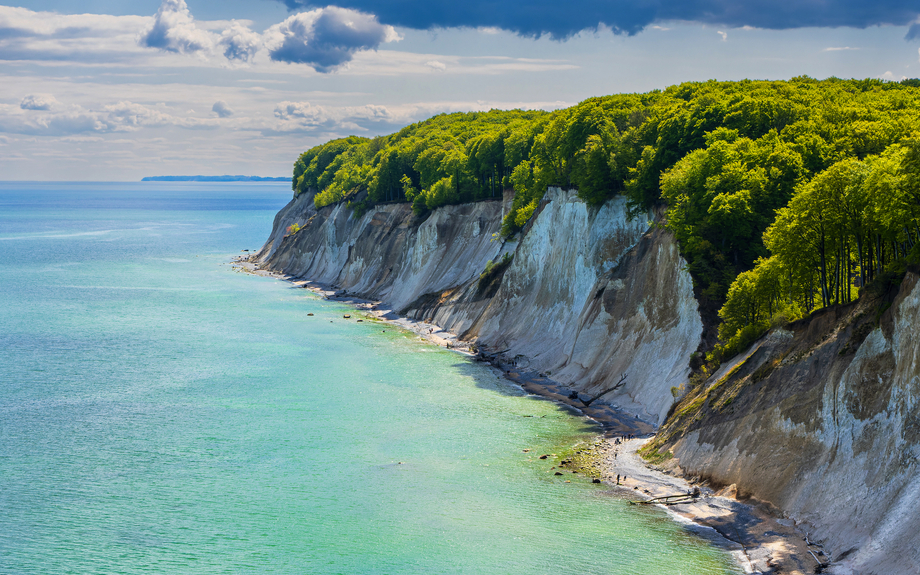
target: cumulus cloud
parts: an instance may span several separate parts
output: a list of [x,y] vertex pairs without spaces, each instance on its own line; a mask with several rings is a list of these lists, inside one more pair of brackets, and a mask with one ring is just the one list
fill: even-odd
[[235,21],[222,34],[218,43],[224,50],[223,54],[229,60],[245,61],[247,62],[251,60],[260,48],[262,43],[262,38],[260,34],[254,32],[247,27]]
[[24,110],[35,110],[48,111],[57,106],[58,104],[57,100],[52,95],[33,94],[29,94],[20,102],[20,108]]
[[[433,2],[429,0],[337,0],[337,6],[376,14],[382,23],[417,29],[464,27],[497,27],[527,36],[551,35],[556,38],[566,38],[583,30],[596,30],[601,24],[619,33],[635,34],[653,23],[678,20],[736,27],[748,26],[771,29],[788,29],[806,27],[835,27],[844,26],[858,28],[885,24],[908,25],[920,16],[920,7],[915,0],[805,0],[801,1],[751,0],[744,2],[733,0],[663,0],[652,2],[639,2],[635,0],[530,0],[525,8],[518,2],[497,3],[492,0],[466,0],[462,2]],[[277,0],[293,11],[314,6],[314,0]]]
[[446,70],[446,65],[440,61],[434,60],[426,62],[426,65],[434,70],[438,71],[442,71]]
[[84,132],[103,131],[105,127],[96,114],[78,107],[73,107],[57,112],[46,112],[38,114],[28,109],[26,114],[16,113],[11,109],[7,108],[0,109],[0,132],[31,135],[45,135],[58,136]]
[[906,79],[906,76],[894,74],[892,71],[887,71],[878,77],[883,80],[894,81],[898,81]]
[[212,107],[212,112],[216,113],[220,118],[227,118],[233,115],[234,111],[223,101],[216,101]]
[[135,131],[148,127],[155,127],[172,126],[195,129],[200,128],[218,128],[217,119],[204,119],[177,115],[163,104],[152,106],[125,100],[103,106],[100,111],[94,113],[102,127],[96,130],[103,132],[116,132]]
[[285,101],[277,104],[274,110],[274,116],[281,121],[278,127],[279,131],[296,131],[305,128],[313,128],[334,125],[335,120],[325,107],[314,105],[309,102],[297,102]]
[[291,134],[302,134],[326,139],[353,134],[376,134],[387,133],[406,125],[442,113],[476,110],[503,109],[555,109],[570,106],[572,102],[469,101],[416,103],[391,106],[376,105],[348,106],[319,105],[307,101],[281,101],[274,108],[275,123],[262,127],[262,134],[272,136]]
[[270,131],[275,133],[284,132],[314,132],[326,130],[346,128],[355,131],[365,131],[375,127],[388,126],[405,121],[403,116],[392,113],[386,106],[378,105],[331,107],[315,105],[309,102],[283,101],[275,106],[274,115],[279,121]]
[[179,53],[194,53],[212,49],[215,43],[213,36],[210,32],[200,29],[194,22],[185,0],[163,0],[154,18],[153,26],[144,32],[138,41],[141,46]]
[[376,49],[382,43],[401,39],[392,26],[382,25],[373,14],[331,6],[297,14],[268,29],[264,35],[271,59],[275,61],[306,64],[323,73],[328,73],[349,62],[357,51]]
[[0,106],[0,132],[29,135],[58,137],[89,133],[131,132],[147,127],[176,126],[188,128],[208,128],[217,126],[217,119],[203,119],[178,116],[172,113],[164,106],[150,106],[126,100],[105,105],[95,111],[76,105],[65,106],[55,100],[49,109],[5,106]]

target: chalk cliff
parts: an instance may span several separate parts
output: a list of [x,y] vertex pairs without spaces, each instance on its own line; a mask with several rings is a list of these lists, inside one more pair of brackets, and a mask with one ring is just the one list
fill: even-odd
[[774,331],[711,376],[697,395],[689,397],[677,409],[688,408],[662,430],[680,468],[688,475],[703,477],[716,486],[734,484],[738,492],[772,504],[793,520],[805,523],[812,538],[822,542],[834,561],[832,573],[887,574],[920,572],[920,514],[915,510],[920,498],[920,276],[909,272],[899,287],[885,294],[871,294],[854,304],[822,310],[810,318]]
[[[813,539],[822,542],[833,560],[832,573],[920,573],[920,473],[920,277],[911,271],[900,285],[848,305],[825,309],[804,320],[774,330],[705,381],[687,388],[689,358],[699,345],[703,328],[689,275],[672,236],[654,224],[655,214],[629,220],[622,199],[612,199],[596,209],[585,205],[572,191],[551,188],[516,242],[496,239],[511,198],[443,207],[420,219],[406,204],[381,205],[358,217],[343,203],[314,210],[311,193],[299,195],[277,215],[270,239],[255,257],[261,267],[333,285],[363,297],[385,301],[406,316],[429,320],[471,342],[499,351],[520,366],[544,374],[587,395],[604,390],[627,372],[626,385],[603,399],[661,428],[656,445],[674,454],[669,466],[718,486],[734,485],[740,496],[764,501],[803,525]],[[478,281],[488,261],[498,261],[505,254],[514,254],[510,265],[489,283]],[[672,388],[679,388],[687,395],[675,408]],[[285,228],[295,222],[305,227],[286,237]]]
[[[661,425],[674,400],[670,390],[687,379],[689,357],[699,345],[702,328],[689,277],[672,236],[652,224],[653,215],[629,220],[623,198],[612,199],[598,208],[590,208],[572,192],[552,187],[517,242],[502,242],[497,235],[511,198],[437,208],[425,218],[415,216],[407,204],[381,205],[357,218],[343,203],[315,211],[310,194],[301,194],[278,214],[270,240],[256,256],[262,267],[338,286],[360,296],[385,301],[406,316],[428,319],[470,341],[501,351],[520,366],[551,375],[553,379],[589,395],[604,390],[627,372],[626,385],[603,399],[655,425]],[[489,260],[498,261],[506,252],[515,256],[501,277],[485,290],[479,287],[479,278]],[[283,229],[295,222],[305,227],[287,238]]]

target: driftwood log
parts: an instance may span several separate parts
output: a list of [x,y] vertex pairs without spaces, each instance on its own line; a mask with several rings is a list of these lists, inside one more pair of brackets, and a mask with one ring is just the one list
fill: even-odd
[[628,374],[624,373],[619,380],[615,385],[605,390],[593,397],[592,397],[587,400],[581,400],[578,396],[576,392],[573,392],[574,397],[570,396],[573,399],[579,399],[585,407],[591,406],[590,404],[604,395],[611,392],[616,390],[624,385]]

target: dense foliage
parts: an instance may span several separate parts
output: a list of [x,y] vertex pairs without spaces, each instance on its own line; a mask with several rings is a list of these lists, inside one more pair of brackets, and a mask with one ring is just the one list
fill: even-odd
[[549,185],[574,188],[587,203],[596,205],[617,194],[625,195],[637,214],[662,201],[668,206],[668,227],[675,233],[701,298],[721,308],[721,339],[735,344],[764,328],[775,317],[796,318],[822,307],[852,300],[858,289],[906,256],[920,237],[920,81],[820,80],[803,77],[781,82],[758,81],[685,83],[662,91],[592,98],[568,109],[549,112],[513,110],[441,115],[375,139],[352,137],[332,141],[303,153],[294,166],[294,193],[313,190],[317,207],[348,200],[360,208],[391,201],[410,202],[419,215],[441,205],[500,197],[503,189],[514,188],[514,203],[503,224],[503,234],[512,236],[526,224]]
[[720,337],[733,351],[766,329],[774,318],[796,319],[820,308],[852,301],[862,286],[898,269],[904,262],[917,257],[917,243],[920,235],[920,133],[885,148],[883,153],[862,158],[848,157],[836,162],[810,180],[797,186],[789,204],[776,211],[776,218],[762,237],[771,256],[759,258],[753,268],[739,274],[731,286],[721,316]]
[[311,189],[319,191],[313,199],[317,207],[360,197],[365,191],[367,205],[393,201],[410,201],[418,214],[439,206],[501,196],[514,167],[528,158],[535,134],[548,114],[541,111],[494,111],[445,114],[411,125],[392,135],[368,139],[353,136],[332,141],[307,151],[295,162],[293,186],[297,195]]

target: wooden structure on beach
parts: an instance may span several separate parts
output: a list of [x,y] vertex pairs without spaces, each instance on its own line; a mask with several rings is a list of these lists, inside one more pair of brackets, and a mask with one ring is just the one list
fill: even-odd
[[658,497],[647,500],[643,500],[629,501],[630,504],[638,505],[643,504],[654,504],[671,505],[694,502],[700,497],[700,488],[694,488],[693,491],[687,493],[672,495]]

